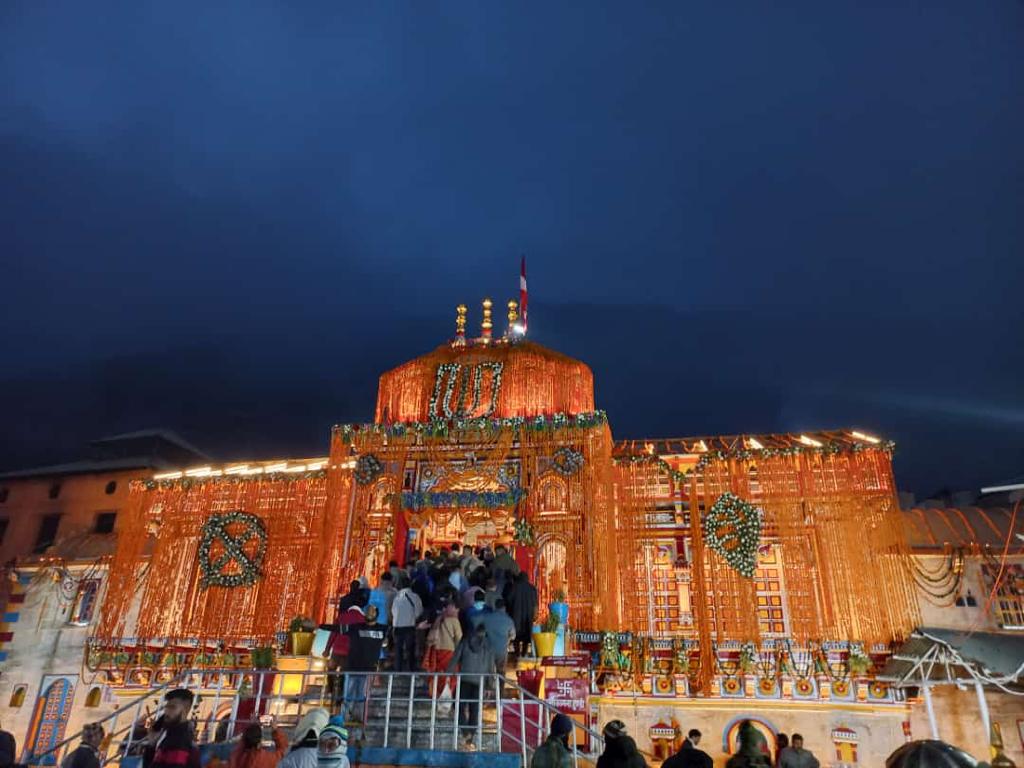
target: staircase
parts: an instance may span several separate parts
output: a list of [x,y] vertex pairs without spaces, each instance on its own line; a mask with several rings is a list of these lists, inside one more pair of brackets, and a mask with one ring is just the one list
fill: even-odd
[[[528,766],[531,755],[546,737],[550,721],[558,711],[519,686],[516,682],[498,675],[481,676],[443,675],[424,673],[368,672],[365,701],[352,703],[346,715],[350,747],[360,752],[360,762],[373,765],[372,753],[382,750],[447,752],[476,752],[517,756],[516,765]],[[262,691],[258,670],[251,671],[256,684],[245,694],[235,690],[203,691],[199,711],[208,710],[197,718],[197,741],[205,754],[222,753],[227,745],[217,742],[219,730],[230,735],[256,719],[259,713],[272,716],[275,725],[290,734],[306,711],[320,706],[336,713],[341,706],[333,706],[324,684],[336,674],[313,670],[285,674],[302,676],[296,694],[281,696],[279,691]],[[193,671],[184,671],[174,679],[143,694],[100,722],[113,737],[104,764],[121,761],[124,746],[129,746],[131,725],[143,711],[142,707],[162,695],[167,689],[182,686],[193,679]],[[602,745],[601,736],[579,725],[569,745],[574,765],[593,762]],[[62,758],[79,744],[81,733],[76,733],[43,755],[36,756],[31,765],[59,765]],[[448,677],[456,681],[455,690],[436,698],[430,694],[433,687],[442,688]],[[215,722],[212,713],[231,701],[230,715]],[[589,741],[589,749],[577,748],[576,739]],[[482,681],[467,701],[466,695],[477,681]],[[247,709],[254,713],[247,721],[241,710]],[[470,706],[479,714],[474,719]],[[384,763],[395,764],[390,756]]]

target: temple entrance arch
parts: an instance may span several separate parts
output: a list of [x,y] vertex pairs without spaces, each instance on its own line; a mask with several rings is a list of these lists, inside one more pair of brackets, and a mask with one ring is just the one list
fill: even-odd
[[476,547],[511,542],[514,504],[508,504],[511,488],[499,468],[486,465],[470,465],[465,467],[451,467],[433,468],[439,475],[426,492],[418,495],[423,504],[421,508],[406,511],[409,528],[416,531],[415,549],[420,553],[456,542]]

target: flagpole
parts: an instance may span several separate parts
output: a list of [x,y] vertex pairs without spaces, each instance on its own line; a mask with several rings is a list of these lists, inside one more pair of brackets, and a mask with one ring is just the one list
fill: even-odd
[[525,253],[521,257],[520,292],[520,300],[519,304],[520,316],[520,324],[522,328],[522,334],[525,336],[528,330],[528,305],[527,307],[528,298]]

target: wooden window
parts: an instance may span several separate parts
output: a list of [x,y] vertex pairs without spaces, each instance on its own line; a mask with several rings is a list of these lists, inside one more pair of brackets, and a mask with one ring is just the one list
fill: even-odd
[[27,686],[23,685],[17,685],[12,692],[9,703],[9,707],[14,708],[20,708],[24,703],[26,695]]
[[93,533],[100,534],[108,534],[113,533],[117,516],[117,512],[101,512],[96,515],[94,529]]
[[42,553],[55,542],[62,514],[56,513],[44,515],[41,520],[33,551],[36,554]]

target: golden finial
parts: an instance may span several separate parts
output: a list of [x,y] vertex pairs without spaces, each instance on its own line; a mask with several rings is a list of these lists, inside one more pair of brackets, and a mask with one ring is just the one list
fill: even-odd
[[485,298],[482,303],[483,308],[482,333],[482,338],[485,343],[491,341],[492,331],[492,302],[490,298]]
[[506,335],[509,336],[516,332],[516,327],[518,319],[518,302],[515,300],[509,300],[507,304],[508,310],[507,316],[508,320],[508,326]]
[[465,335],[467,308],[465,304],[459,304],[456,308],[457,315],[456,320],[456,335],[458,339],[464,339]]
[[992,758],[990,764],[993,768],[1015,768],[1015,764],[1004,752],[1004,746],[999,723],[992,722],[990,730],[990,751]]

